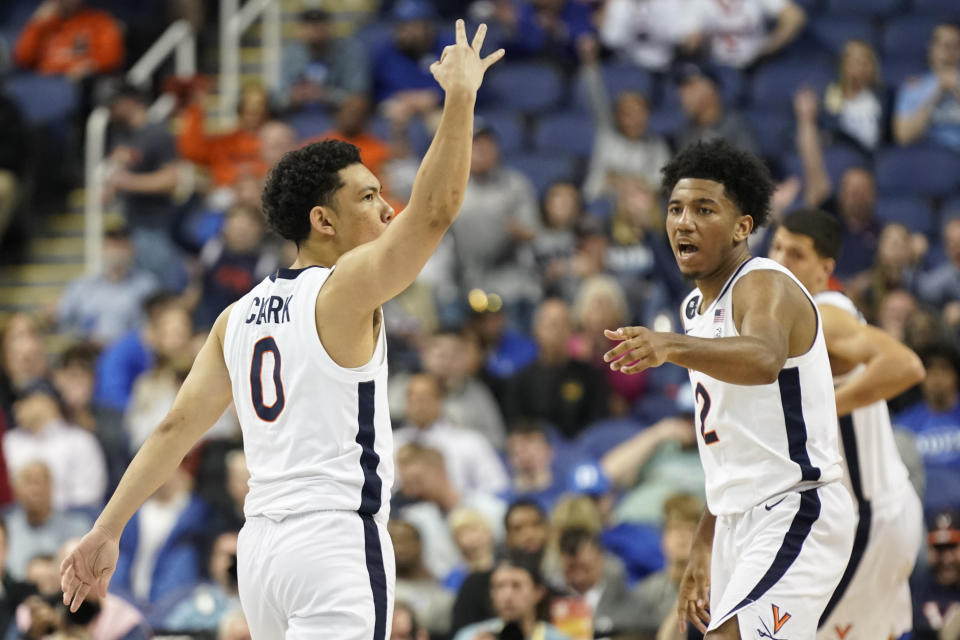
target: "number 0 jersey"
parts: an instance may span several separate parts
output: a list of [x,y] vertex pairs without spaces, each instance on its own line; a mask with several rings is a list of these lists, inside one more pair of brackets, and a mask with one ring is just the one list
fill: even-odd
[[278,520],[290,515],[325,510],[357,511],[387,520],[394,475],[392,434],[386,393],[387,371],[386,339],[382,323],[373,358],[364,366],[350,369],[338,366],[326,352],[316,331],[315,310],[317,295],[332,270],[321,266],[302,269],[282,269],[265,279],[235,304],[228,320],[224,343],[224,353],[244,442],[244,448],[251,477],[244,510],[246,516],[264,516]]
[[817,330],[813,345],[806,353],[786,360],[776,382],[760,385],[740,385],[723,382],[691,368],[689,374],[697,405],[698,447],[706,478],[706,493],[709,510],[716,516],[743,513],[774,496],[792,490],[797,491],[840,479],[842,473],[837,441],[837,421],[831,372],[819,315],[812,299],[800,283],[787,269],[768,259],[755,257],[744,262],[725,284],[716,300],[701,312],[702,293],[696,288],[684,301],[682,316],[686,335],[704,338],[735,337],[739,335],[734,322],[733,289],[738,280],[754,270],[769,269],[785,273],[807,295],[817,316]]

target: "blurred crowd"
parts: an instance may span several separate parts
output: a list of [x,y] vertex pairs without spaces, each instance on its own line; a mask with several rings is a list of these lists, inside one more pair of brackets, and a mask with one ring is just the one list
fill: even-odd
[[[704,498],[686,371],[669,365],[631,377],[605,367],[603,330],[637,323],[666,332],[678,327],[678,304],[687,291],[664,233],[659,169],[679,147],[718,136],[764,157],[778,181],[773,218],[799,206],[820,207],[839,217],[846,230],[833,284],[850,295],[867,318],[921,354],[927,380],[890,402],[899,445],[926,510],[929,544],[914,576],[915,638],[960,638],[960,22],[956,3],[931,0],[491,0],[363,2],[304,0],[283,45],[281,73],[272,87],[244,84],[233,126],[213,127],[210,114],[217,2],[14,0],[0,12],[0,67],[0,214],[1,262],[14,263],[51,206],[64,208],[66,189],[77,187],[84,118],[96,104],[110,108],[103,269],[70,282],[56,306],[0,318],[0,534],[0,632],[11,638],[142,638],[152,634],[235,640],[249,638],[236,595],[236,544],[248,476],[236,413],[229,409],[171,479],[145,504],[125,531],[110,594],[69,615],[58,603],[58,559],[90,525],[131,458],[169,407],[218,312],[296,254],[265,227],[259,196],[266,173],[285,151],[330,136],[356,144],[398,211],[403,208],[443,100],[426,67],[452,39],[452,16],[489,24],[488,45],[508,50],[478,99],[471,176],[460,217],[415,284],[385,306],[398,479],[389,530],[396,551],[397,599],[393,640],[521,638],[677,638],[674,600]],[[187,19],[200,33],[202,75],[141,88],[117,80],[160,31],[157,15]],[[23,90],[36,80],[67,88],[64,109],[46,116],[55,94]],[[161,88],[178,97],[174,116],[157,121],[149,109]],[[752,252],[765,256],[771,231],[751,237]]]

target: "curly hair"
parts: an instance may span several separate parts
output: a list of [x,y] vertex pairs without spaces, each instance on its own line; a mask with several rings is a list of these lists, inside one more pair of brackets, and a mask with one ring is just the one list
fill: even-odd
[[328,205],[332,196],[343,184],[338,174],[341,169],[361,162],[358,148],[351,144],[336,140],[324,140],[287,153],[269,173],[263,191],[262,200],[263,210],[270,227],[282,237],[298,244],[309,236],[310,227],[309,212],[316,205]]
[[743,214],[751,216],[754,222],[754,232],[768,221],[771,200],[775,187],[768,169],[762,161],[752,154],[737,149],[720,138],[707,142],[699,142],[683,149],[666,165],[661,169],[663,189],[668,198],[679,179],[692,178],[712,180],[723,185],[726,193]]

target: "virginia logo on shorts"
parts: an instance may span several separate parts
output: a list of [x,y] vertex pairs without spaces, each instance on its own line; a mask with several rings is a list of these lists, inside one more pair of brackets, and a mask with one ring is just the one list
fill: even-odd
[[771,640],[777,640],[774,634],[778,633],[788,620],[792,617],[790,613],[784,612],[781,617],[779,605],[772,604],[773,622],[773,630],[771,631],[764,620],[761,617],[760,622],[762,629],[757,629],[758,638],[767,638]]
[[842,640],[846,637],[852,628],[852,624],[847,624],[844,628],[839,625],[835,625],[835,630],[838,637]]

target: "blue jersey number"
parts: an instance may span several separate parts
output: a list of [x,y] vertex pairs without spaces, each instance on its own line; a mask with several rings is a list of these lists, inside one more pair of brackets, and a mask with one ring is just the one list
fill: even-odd
[[700,419],[700,431],[705,444],[709,445],[717,442],[719,438],[714,430],[706,431],[705,425],[707,417],[711,407],[711,399],[706,389],[702,384],[698,382],[695,391],[695,395],[698,400],[702,400],[702,405],[699,417]]
[[[285,403],[284,392],[280,374],[281,370],[281,355],[275,340],[271,337],[266,337],[261,339],[255,344],[251,364],[250,379],[252,402],[256,414],[263,420],[269,422],[275,421],[282,411]],[[265,405],[263,401],[263,383],[262,374],[264,353],[270,352],[274,358],[272,379],[275,390],[275,399],[272,405]]]

